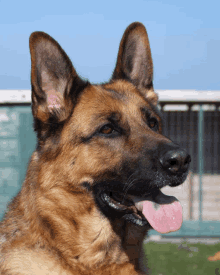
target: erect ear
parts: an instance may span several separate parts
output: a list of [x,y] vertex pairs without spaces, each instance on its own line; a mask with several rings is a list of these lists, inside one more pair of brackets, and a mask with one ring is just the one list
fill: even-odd
[[57,121],[63,121],[71,114],[77,94],[87,85],[77,74],[69,58],[57,42],[44,32],[33,32],[30,37],[31,68],[32,96],[32,109],[34,117],[39,119],[40,121],[45,122],[52,117]]
[[151,54],[150,46],[146,29],[141,23],[136,22],[129,25],[125,31],[120,44],[117,60],[116,66],[112,78],[113,80],[120,79],[125,79],[131,82],[139,89],[142,94],[150,100],[153,104],[157,104],[157,95],[153,89],[153,64]]

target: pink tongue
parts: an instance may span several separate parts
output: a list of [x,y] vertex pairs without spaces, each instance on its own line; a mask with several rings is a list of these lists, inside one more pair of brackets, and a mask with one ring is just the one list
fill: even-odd
[[143,201],[143,208],[142,212],[145,217],[153,228],[154,229],[160,233],[167,233],[171,232],[176,231],[181,227],[182,221],[182,209],[181,205],[178,200],[174,197],[169,196],[165,195],[161,192],[159,192],[155,199],[154,197],[154,202],[150,201]]

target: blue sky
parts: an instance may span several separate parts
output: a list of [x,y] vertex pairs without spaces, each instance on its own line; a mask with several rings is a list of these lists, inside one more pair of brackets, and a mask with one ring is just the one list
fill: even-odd
[[106,81],[110,78],[115,65],[120,40],[126,27],[135,20],[143,23],[147,29],[150,41],[154,65],[154,89],[185,89],[208,90],[220,90],[220,0],[183,0],[146,1],[142,0],[121,0],[102,1],[64,0],[60,1],[42,0],[35,1],[25,0],[0,0],[0,89],[30,89],[30,68],[29,37],[32,32],[38,30],[46,32],[57,40],[70,57],[77,71],[80,75],[94,83]]

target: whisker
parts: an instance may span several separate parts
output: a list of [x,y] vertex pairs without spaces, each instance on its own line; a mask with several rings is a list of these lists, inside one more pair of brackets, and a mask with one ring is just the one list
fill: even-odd
[[124,202],[126,196],[128,191],[134,184],[136,180],[137,179],[133,179],[128,185],[124,193],[122,202]]

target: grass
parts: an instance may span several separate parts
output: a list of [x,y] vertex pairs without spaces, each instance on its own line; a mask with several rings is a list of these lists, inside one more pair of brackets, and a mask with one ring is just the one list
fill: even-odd
[[148,265],[150,268],[152,275],[220,275],[220,261],[212,262],[208,261],[207,258],[214,255],[217,251],[220,251],[220,244],[211,245],[201,244],[190,244],[182,243],[182,245],[178,244],[174,244],[168,243],[169,244],[150,242],[145,245],[145,252],[147,256],[148,260]]

